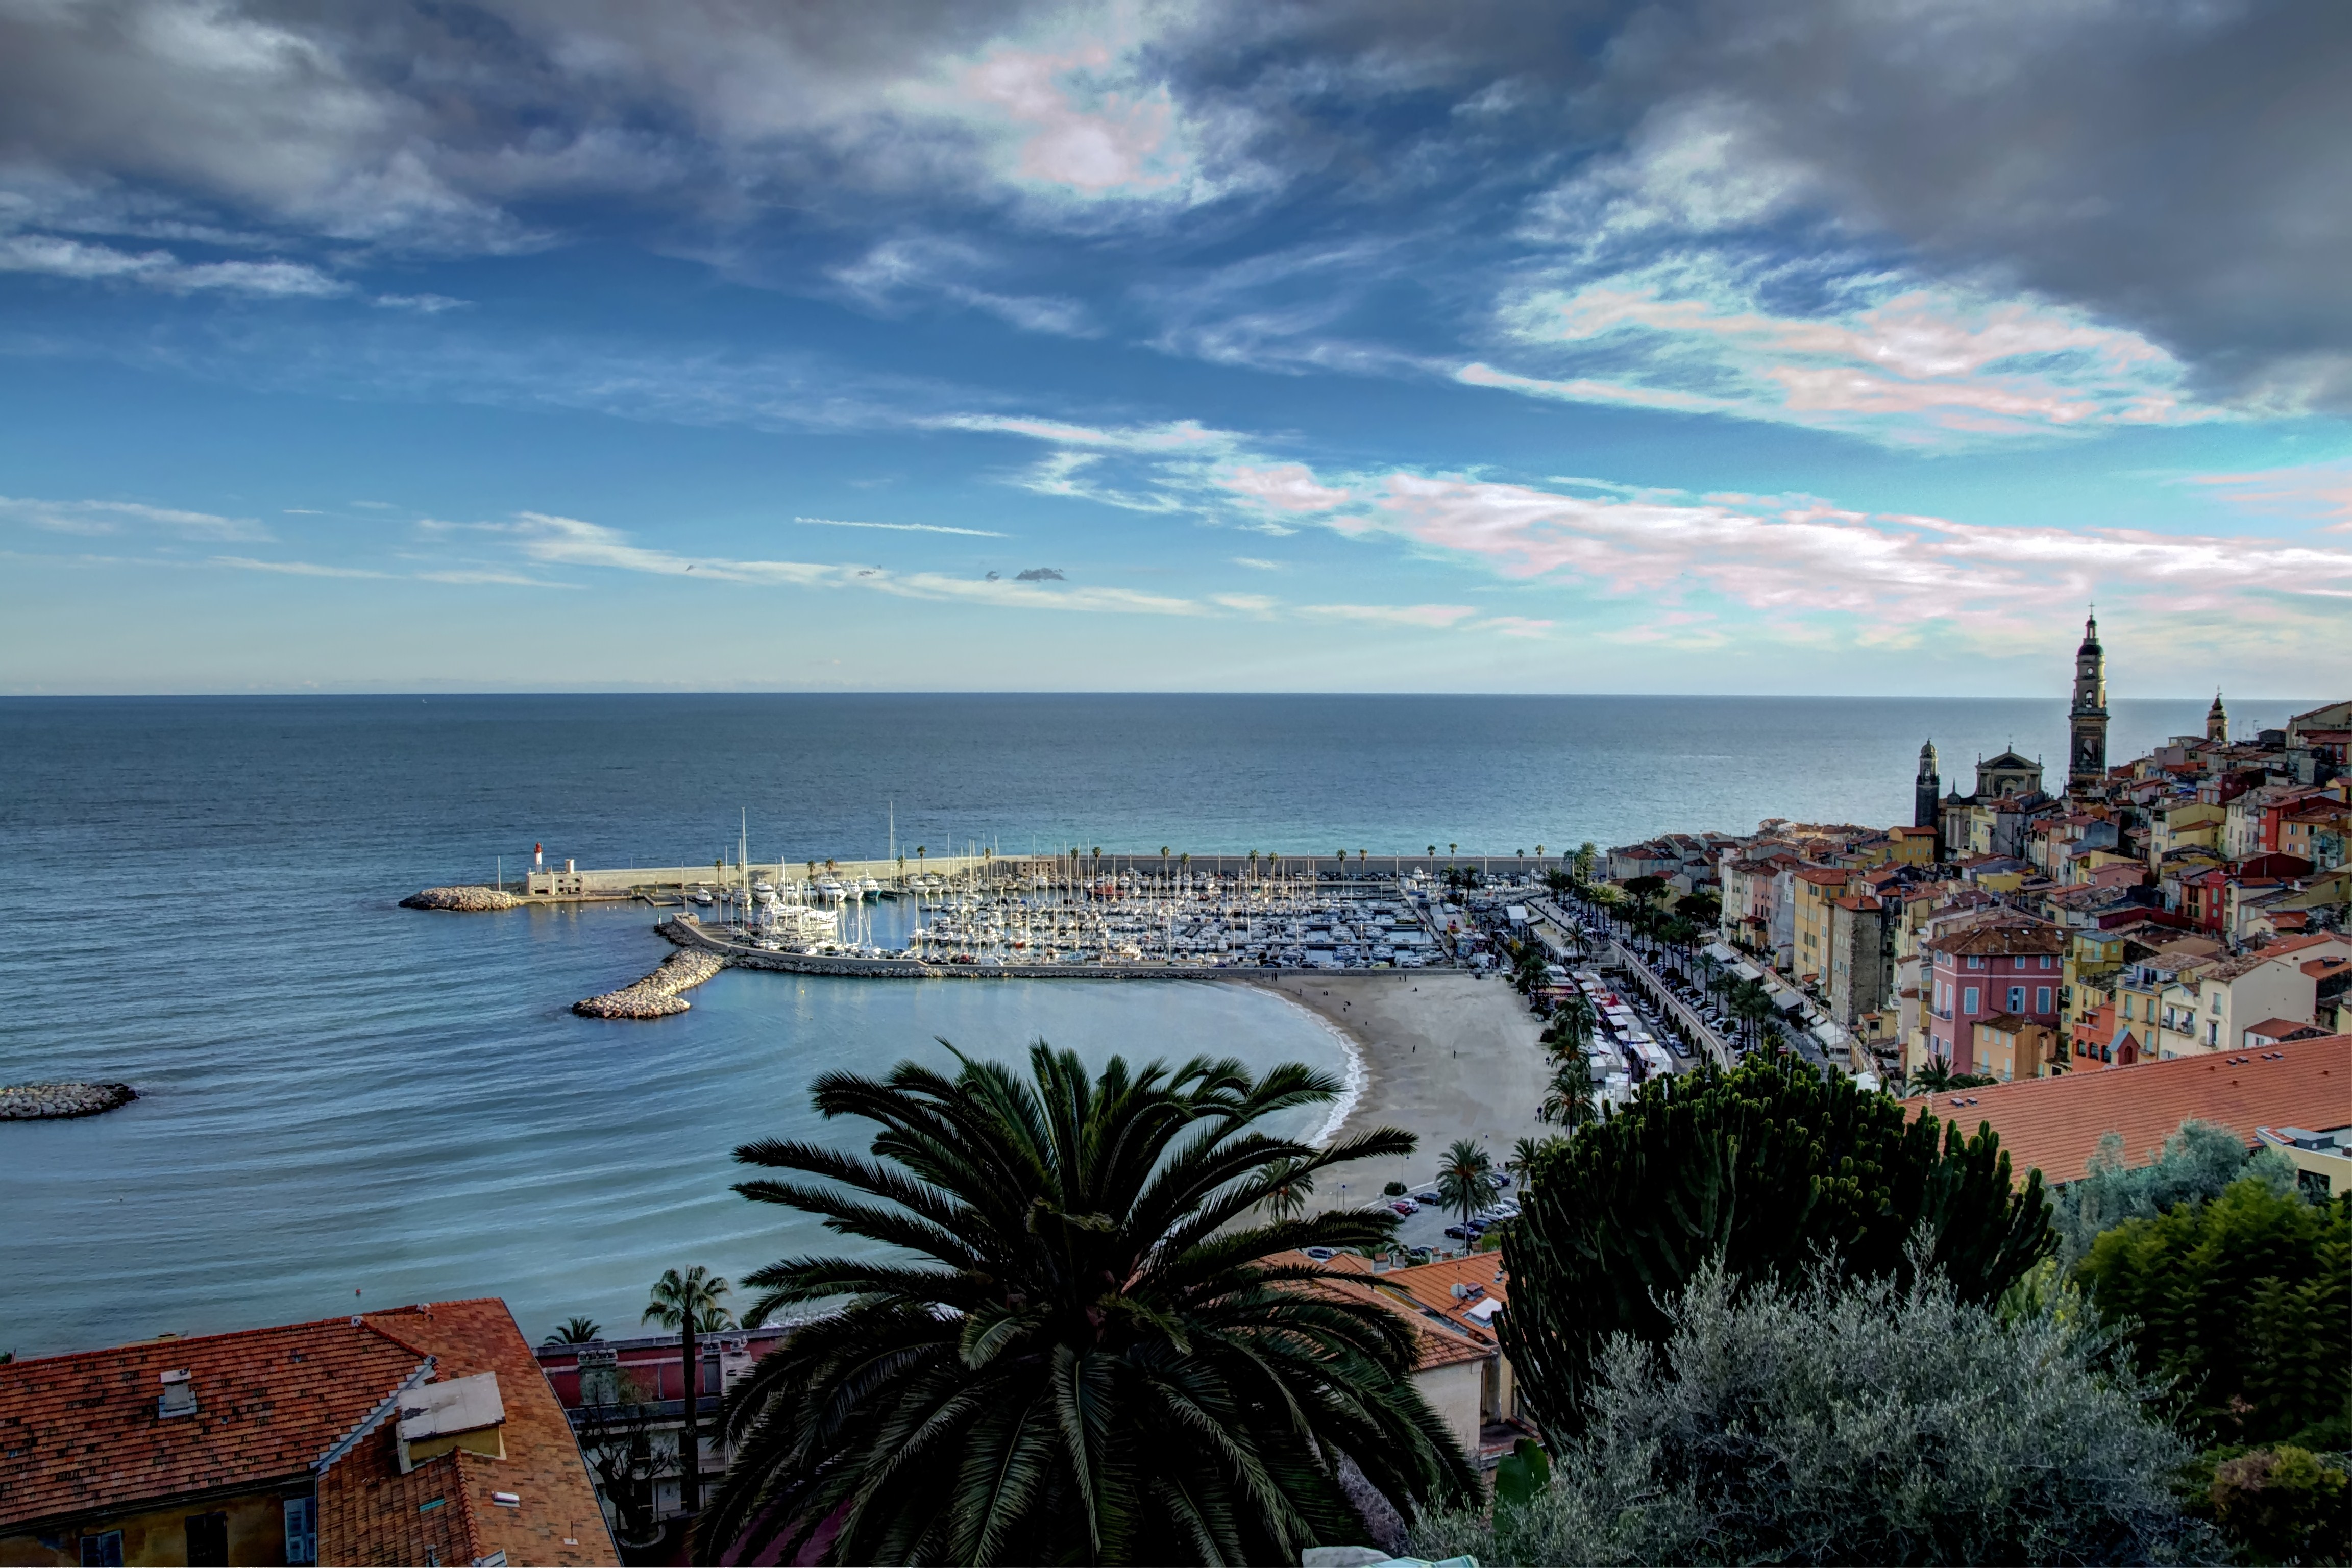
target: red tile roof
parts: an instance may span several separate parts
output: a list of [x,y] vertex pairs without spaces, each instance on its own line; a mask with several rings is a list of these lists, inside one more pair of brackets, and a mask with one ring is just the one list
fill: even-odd
[[[566,1416],[503,1302],[485,1299],[195,1338],[158,1341],[0,1365],[0,1533],[168,1503],[177,1498],[317,1484],[322,1562],[354,1564],[469,1562],[503,1550],[509,1564],[594,1564],[618,1560]],[[496,1373],[506,1416],[499,1429],[506,1458],[444,1455],[400,1475],[391,1396],[415,1382],[452,1380],[482,1373]],[[184,1417],[157,1412],[163,1372],[187,1371],[197,1409]]]
[[2019,1183],[2036,1167],[2050,1184],[2081,1178],[2105,1132],[2120,1132],[2130,1163],[2147,1163],[2183,1121],[2191,1118],[2227,1125],[2252,1148],[2258,1126],[2295,1125],[2330,1128],[2352,1124],[2352,1034],[2279,1045],[2266,1051],[2237,1051],[2140,1063],[2130,1068],[2030,1080],[1914,1098],[1904,1103],[1973,1131],[1984,1123],[1997,1131]]
[[[1469,1258],[1374,1273],[1367,1259],[1342,1253],[1321,1264],[1325,1268],[1357,1276],[1376,1301],[1405,1318],[1416,1331],[1416,1372],[1484,1359],[1499,1354],[1495,1336],[1434,1310],[1423,1310],[1420,1291],[1405,1277],[1465,1266],[1484,1271],[1483,1279],[1499,1273],[1502,1260],[1498,1253],[1475,1254]],[[1453,1302],[1441,1289],[1439,1294],[1447,1306],[1467,1306],[1474,1302]],[[1341,1290],[1347,1287],[1335,1283],[1323,1288]],[[1304,1255],[1291,1255],[1305,1262]]]
[[[0,1365],[0,1530],[17,1530],[44,1519],[91,1515],[192,1493],[307,1479],[314,1464],[422,1367],[427,1354],[350,1318],[136,1344]],[[191,1415],[165,1417],[157,1413],[162,1373],[188,1371],[197,1406]]]
[[[320,1561],[342,1564],[399,1564],[421,1562],[422,1531],[457,1531],[462,1518],[469,1560],[503,1551],[509,1564],[596,1564],[617,1560],[571,1425],[533,1352],[501,1300],[484,1299],[414,1307],[367,1316],[368,1326],[436,1359],[436,1382],[492,1372],[504,1406],[503,1460],[469,1454],[444,1456],[401,1476],[390,1425],[331,1469],[320,1489]],[[515,1495],[515,1505],[499,1505],[493,1493]]]

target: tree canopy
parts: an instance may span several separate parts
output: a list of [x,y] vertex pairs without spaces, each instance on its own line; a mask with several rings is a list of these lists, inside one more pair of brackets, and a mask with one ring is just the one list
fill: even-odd
[[1713,1067],[1645,1084],[1631,1105],[1550,1148],[1538,1158],[1505,1248],[1513,1301],[1499,1328],[1523,1403],[1555,1440],[1576,1434],[1586,1419],[1586,1392],[1601,1349],[1620,1331],[1647,1344],[1662,1343],[1671,1326],[1663,1301],[1679,1294],[1710,1263],[1719,1262],[1736,1279],[1796,1280],[1825,1256],[1852,1276],[1908,1278],[1917,1258],[1913,1237],[1924,1231],[1927,1263],[1947,1274],[1961,1302],[1991,1303],[2053,1246],[2038,1173],[2012,1192],[2010,1162],[1989,1127],[1968,1138],[1925,1113],[1911,1119],[1895,1100],[1795,1066],[1753,1060],[1727,1074]]
[[2211,1440],[2253,1443],[2295,1438],[2309,1431],[2318,1447],[2352,1445],[2352,1221],[2344,1197],[2315,1205],[2264,1173],[2241,1178],[2215,1198],[2180,1202],[2154,1218],[2132,1218],[2097,1237],[2074,1275],[2103,1317],[2126,1329],[2145,1373],[2172,1381],[2190,1429]]

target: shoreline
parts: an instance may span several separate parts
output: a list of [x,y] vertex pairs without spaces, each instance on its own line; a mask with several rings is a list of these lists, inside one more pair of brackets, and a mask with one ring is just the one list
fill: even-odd
[[1349,1086],[1313,1141],[1322,1144],[1387,1124],[1416,1134],[1416,1150],[1402,1171],[1380,1171],[1412,1184],[1428,1177],[1447,1144],[1465,1136],[1481,1142],[1499,1166],[1520,1137],[1540,1138],[1557,1131],[1537,1119],[1547,1079],[1538,1023],[1517,993],[1499,980],[1456,970],[1337,972],[1244,981],[1308,1012],[1342,1039],[1349,1056]]

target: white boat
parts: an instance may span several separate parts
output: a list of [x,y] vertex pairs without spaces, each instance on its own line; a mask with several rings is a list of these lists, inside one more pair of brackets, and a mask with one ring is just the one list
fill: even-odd
[[690,896],[692,901],[698,905],[707,907],[710,906],[715,902],[712,896],[707,889],[697,888]]
[[860,884],[861,894],[867,898],[877,898],[883,892],[882,884],[876,879],[869,877],[863,879]]
[[846,892],[842,883],[829,876],[820,879],[817,884],[819,895],[829,901],[840,902],[845,900]]

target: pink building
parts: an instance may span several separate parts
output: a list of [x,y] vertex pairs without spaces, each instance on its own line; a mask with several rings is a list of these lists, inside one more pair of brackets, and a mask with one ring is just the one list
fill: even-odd
[[2001,908],[1941,931],[1920,944],[1929,963],[1929,1050],[1958,1074],[1979,1071],[1974,1032],[1979,1023],[1997,1017],[2054,1027],[2058,1025],[2065,936],[2054,924]]

